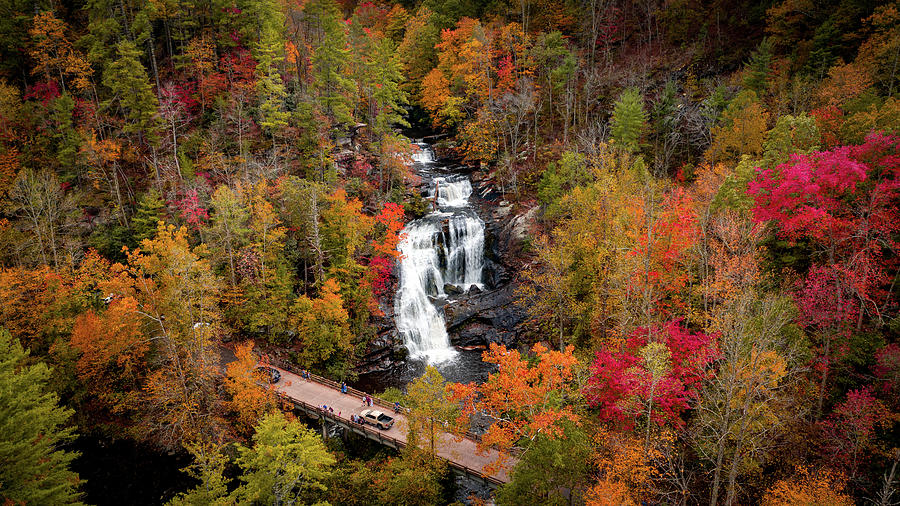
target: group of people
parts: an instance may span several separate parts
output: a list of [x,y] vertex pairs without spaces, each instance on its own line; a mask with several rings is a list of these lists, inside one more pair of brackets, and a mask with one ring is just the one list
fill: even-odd
[[[374,399],[366,393],[362,398],[363,402],[363,406],[372,407],[374,403]],[[355,414],[351,414],[350,420],[354,423],[365,424],[363,417]],[[401,413],[401,407],[399,402],[395,402],[393,407],[395,413]],[[347,392],[347,386],[345,382],[341,382],[340,388],[341,393],[346,394]],[[326,412],[334,414],[334,409],[323,404],[322,409]],[[309,372],[303,369],[302,373],[302,377],[309,380]],[[338,412],[338,416],[340,416],[340,412]]]
[[310,379],[310,375],[309,371],[304,369],[301,373],[301,377],[308,380]]

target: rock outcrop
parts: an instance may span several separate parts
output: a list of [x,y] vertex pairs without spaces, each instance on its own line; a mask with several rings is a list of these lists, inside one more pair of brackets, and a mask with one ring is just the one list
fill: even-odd
[[524,312],[514,301],[516,284],[508,283],[500,288],[451,298],[444,307],[444,313],[451,342],[454,346],[469,347],[488,346],[491,342],[510,346],[515,344],[518,327],[525,318]]

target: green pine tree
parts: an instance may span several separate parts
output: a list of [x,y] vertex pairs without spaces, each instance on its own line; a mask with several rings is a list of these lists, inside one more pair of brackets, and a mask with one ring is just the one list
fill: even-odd
[[147,142],[155,143],[158,137],[159,121],[157,112],[158,106],[158,101],[150,83],[145,67],[140,61],[141,52],[130,40],[124,40],[117,45],[117,59],[104,70],[102,83],[111,90],[113,97],[105,102],[103,107],[112,108],[117,103],[123,110],[129,123],[124,126],[123,131],[130,133],[139,133]]
[[767,88],[772,58],[772,44],[768,38],[764,38],[756,50],[751,53],[750,59],[747,63],[747,67],[743,83],[744,87],[754,91],[761,97]]
[[132,219],[133,237],[138,244],[143,240],[155,237],[157,229],[158,222],[164,219],[165,203],[157,190],[152,188],[140,198],[134,217]]
[[323,34],[322,39],[313,56],[313,85],[320,107],[333,123],[339,125],[353,122],[351,96],[355,83],[344,75],[344,69],[348,65],[349,55],[346,32],[340,20],[337,7],[332,0],[317,0],[307,5],[307,13],[318,18]]
[[260,126],[273,136],[287,125],[289,116],[284,103],[287,94],[280,70],[280,66],[284,60],[284,25],[285,17],[278,2],[273,0],[256,0],[248,4],[248,19],[257,21],[252,27],[257,32],[248,38],[258,41],[253,53],[258,62],[256,70],[258,78],[257,86],[260,102]]
[[644,130],[647,118],[643,106],[643,100],[637,88],[627,88],[615,103],[612,116],[611,137],[615,143],[628,152],[634,152],[638,150],[640,139]]
[[285,110],[284,101],[287,94],[278,66],[284,58],[280,49],[284,46],[278,42],[267,44],[261,44],[257,51],[257,57],[259,61],[257,68],[258,79],[256,88],[260,98],[260,125],[272,136],[287,125],[290,114]]
[[74,437],[74,429],[63,427],[74,411],[59,406],[57,393],[47,391],[46,385],[51,375],[51,369],[43,362],[26,365],[29,353],[4,329],[0,329],[0,504],[80,504],[78,488],[79,476],[68,468],[78,454],[62,450],[61,445]]
[[56,158],[60,165],[64,180],[74,179],[76,175],[76,170],[79,160],[79,152],[82,142],[81,138],[75,127],[72,117],[75,106],[75,101],[69,94],[65,93],[54,101],[50,113],[51,118],[55,126],[52,135],[56,143]]
[[402,65],[396,52],[395,45],[390,39],[384,38],[374,43],[374,49],[368,65],[368,71],[373,87],[373,100],[376,111],[372,131],[379,137],[390,133],[395,125],[410,126],[403,116],[404,112],[403,106],[408,104],[407,94],[400,86],[404,79],[402,69]]

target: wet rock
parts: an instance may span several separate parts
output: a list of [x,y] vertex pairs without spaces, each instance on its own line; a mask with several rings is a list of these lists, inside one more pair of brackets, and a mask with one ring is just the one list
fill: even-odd
[[463,294],[463,290],[457,286],[452,284],[446,283],[443,286],[443,290],[445,294],[450,295],[459,295]]
[[407,347],[403,345],[396,345],[393,350],[393,359],[398,362],[403,361],[407,359],[409,355],[409,351]]
[[506,268],[500,263],[489,258],[486,258],[483,270],[483,279],[488,289],[497,289],[510,282],[510,276]]
[[390,326],[381,328],[377,335],[367,346],[363,354],[358,360],[354,369],[359,375],[393,371],[397,364],[406,358],[409,352],[403,345],[403,340],[391,321]]
[[472,285],[471,285],[467,293],[470,295],[477,294],[481,293],[482,291],[483,290],[476,285],[474,284]]
[[525,312],[515,304],[515,284],[509,284],[499,289],[467,294],[456,299],[455,303],[444,308],[448,331],[453,344],[459,346],[486,346],[493,342],[510,345],[515,342],[519,326],[525,319]]

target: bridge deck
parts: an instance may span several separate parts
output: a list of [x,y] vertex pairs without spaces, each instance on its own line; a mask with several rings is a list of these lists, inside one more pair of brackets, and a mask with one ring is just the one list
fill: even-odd
[[[346,394],[342,394],[339,389],[329,385],[317,377],[307,380],[296,374],[278,367],[281,374],[281,380],[274,386],[280,394],[292,400],[319,408],[326,405],[335,411],[330,417],[343,421],[345,425],[351,425],[350,418],[352,414],[359,415],[362,410],[367,409],[360,396],[362,394],[352,389]],[[485,465],[496,463],[501,456],[499,452],[493,448],[480,453],[477,448],[477,443],[469,438],[459,438],[448,433],[441,432],[436,443],[436,453],[455,467],[479,474],[493,482],[505,483],[509,481],[508,469],[515,464],[516,458],[508,456],[503,456],[504,467],[492,473],[484,472]],[[365,426],[367,430],[380,432],[384,436],[400,441],[404,446],[407,440],[408,420],[403,414],[395,414],[390,410],[374,405],[396,419],[394,426],[385,432],[371,426]]]

